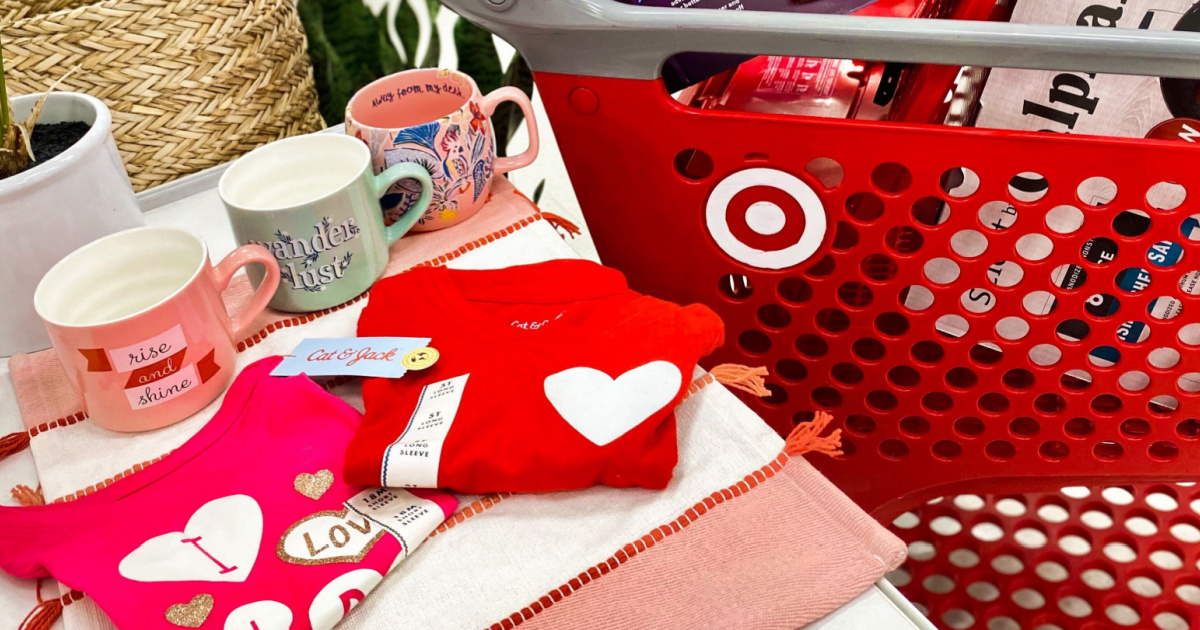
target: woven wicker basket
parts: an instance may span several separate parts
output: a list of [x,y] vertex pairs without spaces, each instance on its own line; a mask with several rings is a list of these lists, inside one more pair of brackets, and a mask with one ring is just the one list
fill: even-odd
[[0,0],[0,24],[14,21],[27,17],[90,4],[90,0]]
[[[59,89],[88,93],[102,99],[112,110],[113,132],[134,187],[142,190],[222,163],[275,139],[322,129],[305,37],[293,0],[108,0],[50,13],[26,13],[27,17],[0,26],[10,93],[21,94],[42,91],[76,65],[83,66],[69,76]],[[70,4],[73,0],[42,0],[41,6]]]

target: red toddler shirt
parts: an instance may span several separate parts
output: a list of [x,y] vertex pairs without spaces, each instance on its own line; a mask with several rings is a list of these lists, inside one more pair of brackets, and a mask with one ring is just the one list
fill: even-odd
[[633,292],[620,272],[585,260],[558,260],[497,270],[459,270],[423,268],[383,280],[375,286],[357,327],[359,336],[430,337],[441,358],[429,368],[396,379],[368,378],[363,381],[364,420],[346,455],[347,480],[396,487],[447,488],[467,493],[560,491],[595,486],[664,488],[678,459],[674,408],[688,386],[697,360],[723,343],[723,324],[716,314],[700,304],[684,307]]

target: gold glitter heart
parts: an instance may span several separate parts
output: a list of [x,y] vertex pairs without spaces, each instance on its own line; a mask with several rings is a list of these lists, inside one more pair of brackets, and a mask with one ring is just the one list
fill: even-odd
[[306,473],[302,473],[296,476],[294,483],[295,489],[301,494],[314,500],[319,500],[332,485],[335,478],[329,469],[323,469],[314,474]]
[[167,621],[176,626],[187,628],[199,628],[206,620],[214,607],[214,597],[209,594],[198,594],[188,604],[176,604],[169,607],[165,614]]

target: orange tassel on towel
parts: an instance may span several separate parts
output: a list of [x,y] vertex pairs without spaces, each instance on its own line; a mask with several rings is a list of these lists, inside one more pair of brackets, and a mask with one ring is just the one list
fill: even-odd
[[36,490],[24,485],[18,485],[11,489],[11,495],[21,506],[34,506],[45,505],[45,501],[40,484]]
[[30,443],[30,436],[28,432],[15,432],[0,438],[0,459],[3,459],[11,455],[27,449]]
[[738,389],[758,397],[764,397],[770,395],[770,391],[765,386],[765,377],[768,373],[767,368],[761,366],[753,368],[747,366],[735,364],[722,364],[713,368],[710,373],[717,381],[731,388]]
[[836,429],[824,436],[819,435],[828,427],[833,418],[831,414],[819,410],[811,421],[798,424],[787,437],[784,447],[784,453],[790,456],[798,456],[812,452],[821,453],[832,456],[842,455],[840,441],[841,429]]
[[547,221],[550,225],[556,229],[562,229],[566,231],[569,236],[574,237],[582,234],[580,228],[570,221],[556,214],[545,212],[541,212],[542,218]]
[[38,604],[26,617],[19,626],[19,630],[49,630],[61,616],[65,606],[83,598],[85,594],[74,589],[61,597],[43,601],[41,594],[42,579],[37,581],[37,594]]

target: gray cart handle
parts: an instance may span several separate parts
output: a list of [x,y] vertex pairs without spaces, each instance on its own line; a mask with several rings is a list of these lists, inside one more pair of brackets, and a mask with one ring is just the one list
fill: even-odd
[[1070,27],[947,20],[935,20],[699,9],[689,10],[629,5],[611,0],[440,0],[450,9],[513,44],[536,71],[631,79],[656,79],[666,58],[681,52],[708,52],[756,55],[763,54],[941,64],[1143,75],[1200,79],[1200,33],[1090,27]]

